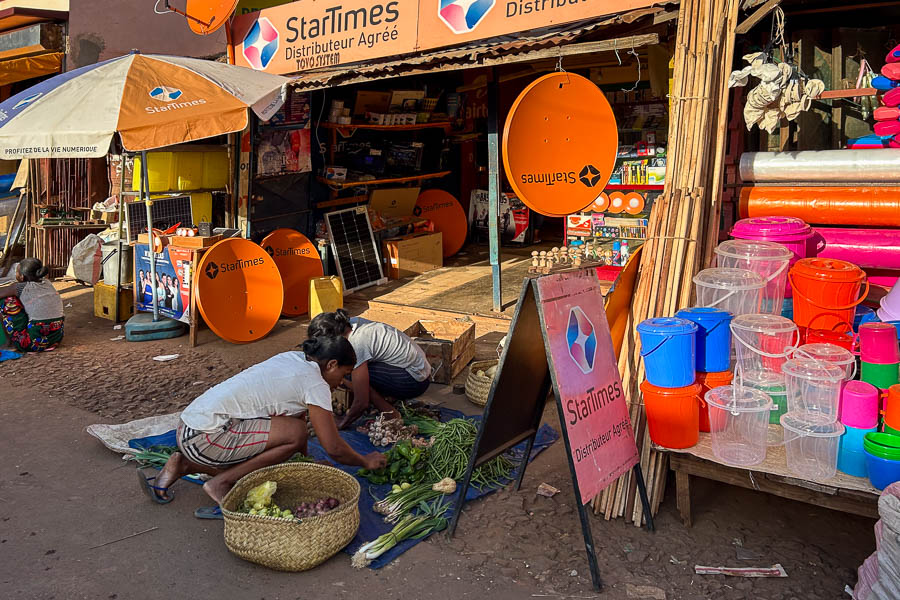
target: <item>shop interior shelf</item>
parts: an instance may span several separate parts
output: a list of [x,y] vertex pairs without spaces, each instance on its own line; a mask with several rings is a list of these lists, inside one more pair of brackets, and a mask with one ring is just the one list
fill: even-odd
[[449,175],[452,171],[440,171],[442,172],[429,173],[405,177],[367,180],[337,182],[318,175],[317,180],[322,183],[337,189],[342,189],[360,186],[378,185],[385,184],[397,184],[439,178]]
[[336,129],[340,130],[347,129],[389,130],[405,131],[438,128],[447,130],[452,124],[448,121],[436,121],[434,122],[420,123],[405,125],[385,125],[358,123],[345,124],[327,123],[322,123],[320,127],[328,129]]
[[664,185],[645,184],[611,184],[604,187],[605,191],[617,191],[621,190],[638,191],[661,191],[664,189]]

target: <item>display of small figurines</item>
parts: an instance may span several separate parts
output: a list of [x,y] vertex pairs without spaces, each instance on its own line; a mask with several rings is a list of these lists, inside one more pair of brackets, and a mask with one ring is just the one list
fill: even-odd
[[539,251],[532,251],[531,256],[532,257],[531,262],[531,266],[529,269],[529,273],[540,273],[539,264]]

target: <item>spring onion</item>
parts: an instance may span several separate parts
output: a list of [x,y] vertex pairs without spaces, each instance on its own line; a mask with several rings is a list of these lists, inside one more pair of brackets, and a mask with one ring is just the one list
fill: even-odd
[[405,489],[397,485],[384,499],[376,502],[373,508],[375,512],[385,515],[385,522],[396,523],[402,517],[423,502],[428,502],[441,496],[443,492],[434,490],[431,484],[426,483],[409,486]]
[[384,534],[373,541],[363,545],[352,557],[351,564],[357,568],[364,568],[377,558],[394,547],[400,542],[409,539],[421,539],[436,531],[446,528],[447,522],[443,515],[449,507],[441,499],[437,499],[430,505],[423,503],[420,514],[406,516],[389,532]]

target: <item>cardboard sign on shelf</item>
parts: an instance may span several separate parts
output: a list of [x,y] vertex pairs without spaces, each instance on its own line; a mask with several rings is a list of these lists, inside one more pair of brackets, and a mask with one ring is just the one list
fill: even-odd
[[506,175],[517,196],[530,208],[544,215],[560,217],[581,211],[598,200],[612,173],[617,158],[618,134],[615,116],[603,92],[588,79],[574,73],[556,72],[541,77],[528,86],[515,101],[507,118],[503,134],[502,156]]
[[437,189],[432,189],[421,193],[416,202],[415,215],[433,221],[435,231],[442,233],[443,239],[443,255],[445,258],[455,255],[463,246],[467,236],[467,220],[466,215],[462,207],[455,197],[445,191]]
[[197,265],[196,292],[195,298],[200,312],[210,329],[221,338],[233,343],[245,343],[259,340],[271,331],[282,312],[284,293],[281,277],[274,261],[261,246],[243,238],[228,238],[217,243],[206,252]]
[[282,228],[272,232],[262,240],[262,247],[268,255],[272,257],[282,278],[284,294],[283,315],[292,317],[306,314],[309,309],[309,281],[324,274],[322,261],[315,245],[304,235],[292,229]]

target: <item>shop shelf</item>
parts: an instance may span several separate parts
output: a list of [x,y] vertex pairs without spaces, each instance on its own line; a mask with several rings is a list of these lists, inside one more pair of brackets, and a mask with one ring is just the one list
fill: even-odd
[[333,188],[340,189],[362,186],[405,183],[430,179],[440,178],[449,175],[452,171],[440,171],[442,172],[428,173],[419,175],[404,177],[367,180],[336,182],[338,181],[329,180],[321,176],[316,177],[318,181]]
[[642,184],[612,184],[607,186],[603,189],[606,191],[661,191],[664,189],[664,185]]
[[448,121],[435,121],[437,122],[420,123],[409,125],[381,125],[375,124],[353,123],[348,125],[332,123],[323,123],[319,126],[326,129],[335,129],[339,130],[350,129],[385,130],[407,131],[437,128],[448,130],[452,124]]

